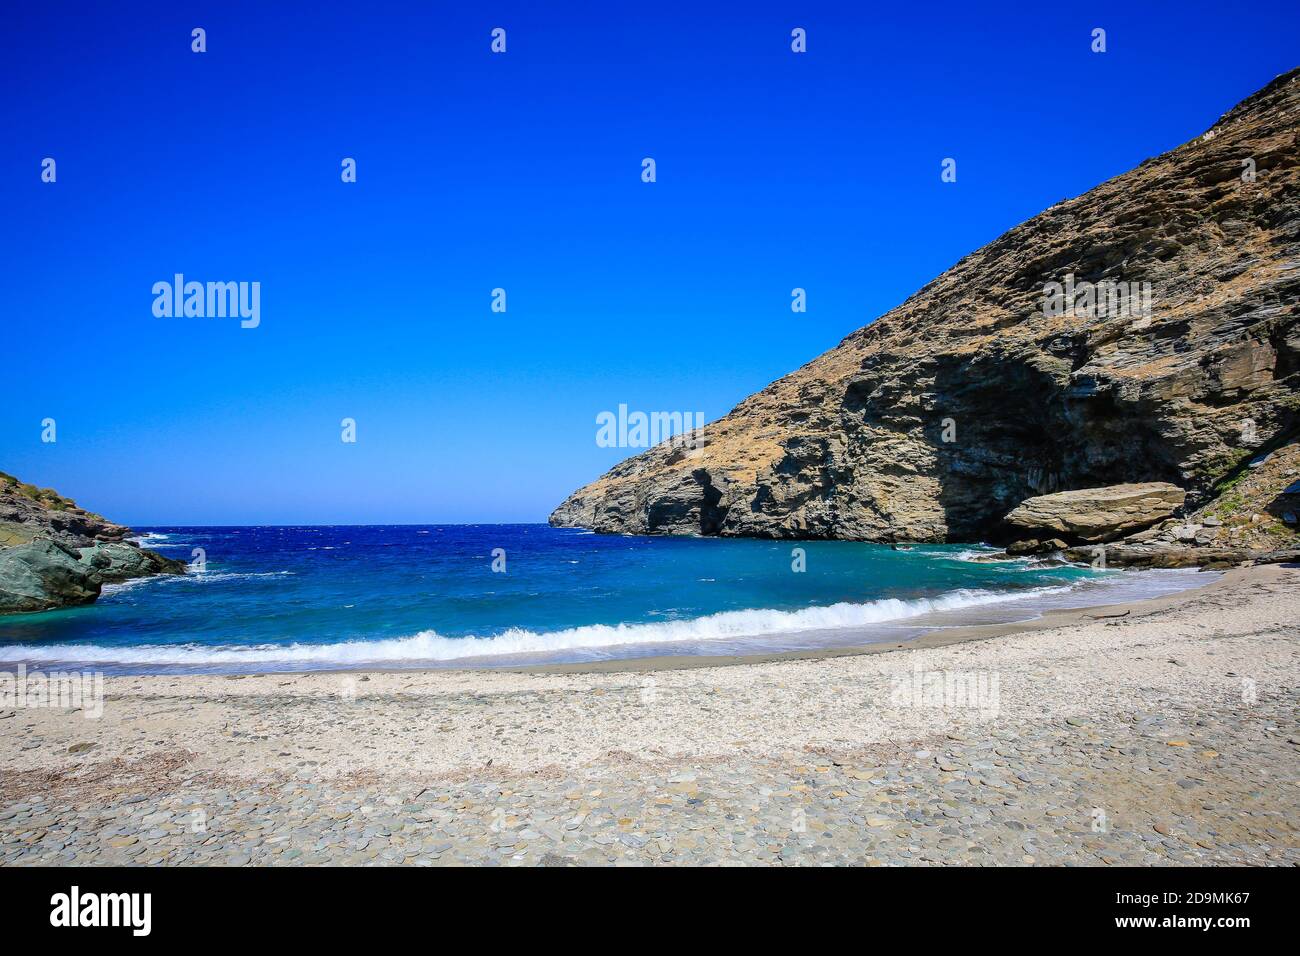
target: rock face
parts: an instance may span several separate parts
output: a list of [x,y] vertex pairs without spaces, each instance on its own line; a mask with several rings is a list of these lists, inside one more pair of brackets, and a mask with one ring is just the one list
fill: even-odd
[[130,532],[128,528],[107,521],[99,515],[81,509],[71,500],[50,489],[42,489],[22,482],[10,475],[0,472],[0,547],[10,547],[40,537],[48,537],[72,546],[79,546],[91,540],[120,541]]
[[163,557],[155,552],[126,543],[96,542],[93,546],[79,549],[79,563],[95,572],[98,578],[105,583],[125,581],[134,578],[159,574],[184,574],[186,569],[185,563]]
[[1006,516],[1005,523],[1022,532],[1044,535],[1058,534],[1068,541],[1090,543],[1111,541],[1148,527],[1171,516],[1184,505],[1185,493],[1176,486],[1160,481],[1054,493],[1028,499]]
[[[991,537],[1003,517],[1027,499],[1059,491],[1162,481],[1186,490],[1192,509],[1209,502],[1217,485],[1263,448],[1297,431],[1300,411],[1300,86],[1298,69],[1279,78],[1223,116],[1210,131],[1072,200],[1061,202],[968,256],[893,310],[704,428],[694,448],[661,444],[620,464],[561,503],[550,523],[610,532],[933,541]],[[1072,286],[1074,308],[1062,311],[1054,292]],[[1253,160],[1254,180],[1242,180],[1245,158]]]
[[[1187,566],[1220,567],[1250,561],[1258,563],[1285,563],[1294,561],[1300,546],[1295,517],[1300,510],[1300,490],[1289,490],[1300,476],[1300,442],[1293,441],[1255,457],[1216,489],[1216,495],[1209,503],[1180,517],[1166,519],[1115,544],[1106,545],[1106,562],[1114,566],[1183,567]],[[1096,558],[1095,547],[1065,550],[1065,558],[1088,562]]]
[[0,612],[21,612],[40,611],[92,603],[99,595],[103,581],[85,565],[79,562],[78,555],[53,540],[39,539],[0,551]]
[[123,540],[130,530],[77,507],[74,502],[49,489],[39,489],[0,472],[0,613],[42,611],[91,603],[99,596],[103,584],[158,574],[185,574],[185,565]]

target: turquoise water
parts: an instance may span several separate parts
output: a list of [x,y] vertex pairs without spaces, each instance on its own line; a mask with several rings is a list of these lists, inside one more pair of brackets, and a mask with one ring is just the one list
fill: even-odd
[[[1045,567],[1024,561],[985,563],[968,560],[982,548],[922,545],[906,551],[849,542],[777,542],[727,539],[604,536],[542,525],[148,528],[144,543],[166,555],[188,561],[202,548],[206,569],[180,578],[154,578],[109,587],[92,607],[0,619],[0,664],[92,663],[109,671],[253,671],[371,666],[469,666],[592,660],[667,654],[757,653],[915,637],[929,627],[1030,618],[1048,608],[1131,600],[1205,583],[1192,572],[1104,572],[1078,567]],[[492,571],[494,548],[504,551],[504,572]],[[794,571],[796,547],[804,552],[805,571]]]

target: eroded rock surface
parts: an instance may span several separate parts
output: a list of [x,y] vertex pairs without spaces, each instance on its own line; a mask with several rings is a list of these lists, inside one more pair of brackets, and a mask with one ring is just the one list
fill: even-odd
[[1056,532],[1078,542],[1099,542],[1115,540],[1129,533],[1143,529],[1171,516],[1184,505],[1185,493],[1177,486],[1161,482],[1149,482],[1054,493],[1028,499],[1006,516],[1005,523],[1026,532]]
[[129,532],[128,528],[108,521],[101,516],[78,507],[75,502],[48,488],[42,489],[0,471],[0,548],[14,546],[42,537],[51,538],[72,547],[81,547],[93,541],[121,541]]
[[40,539],[0,551],[0,613],[41,611],[91,603],[99,596],[102,582],[98,575],[79,561],[76,553],[51,539]]
[[159,574],[185,574],[185,563],[166,558],[150,550],[141,548],[129,543],[96,542],[93,546],[79,549],[79,562],[91,570],[105,583],[125,581],[134,578]]
[[[620,464],[561,503],[550,523],[612,532],[933,541],[983,539],[1023,500],[1053,492],[1139,482],[1166,482],[1185,490],[1192,510],[1210,502],[1217,485],[1262,448],[1297,430],[1300,383],[1300,70],[1278,78],[1222,117],[1210,131],[1076,198],[1059,203],[968,256],[893,310],[704,428],[697,448],[657,446]],[[1150,283],[1150,311],[1096,309],[1048,316],[1044,289],[1069,277],[1078,282]],[[1255,160],[1256,179],[1243,181],[1243,158]]]

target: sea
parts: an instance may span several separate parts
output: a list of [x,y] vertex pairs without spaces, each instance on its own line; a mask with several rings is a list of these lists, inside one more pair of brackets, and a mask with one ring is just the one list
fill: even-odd
[[1191,570],[1123,571],[1025,560],[976,561],[996,550],[985,546],[917,545],[901,550],[870,543],[773,541],[717,538],[601,535],[586,530],[527,524],[268,527],[164,527],[140,529],[139,543],[192,565],[191,573],[108,585],[93,606],[0,618],[0,667],[91,667],[109,673],[261,673],[275,671],[521,666],[669,656],[753,655],[911,640],[934,629],[1034,619],[1044,611],[1134,601],[1205,584],[1216,575]]

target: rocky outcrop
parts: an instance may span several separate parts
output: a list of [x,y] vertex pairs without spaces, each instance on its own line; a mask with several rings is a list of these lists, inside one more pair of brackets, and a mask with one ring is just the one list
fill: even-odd
[[92,570],[103,583],[119,582],[135,578],[160,574],[184,574],[187,566],[182,562],[166,558],[152,551],[127,543],[96,542],[93,546],[79,549],[79,563]]
[[1227,544],[1259,551],[1285,550],[1300,544],[1300,440],[1291,440],[1255,456],[1219,486],[1212,501],[1188,514],[1181,530],[1168,526],[1157,530],[1179,535],[1185,540],[1190,528],[1194,539],[1207,538],[1210,543]]
[[0,551],[0,613],[41,611],[92,603],[100,594],[102,580],[93,570],[78,560],[78,554],[51,539],[39,539]]
[[185,565],[124,540],[131,530],[78,507],[74,502],[49,489],[39,489],[0,472],[0,613],[31,612],[88,604],[97,599],[103,584],[158,574],[185,574]]
[[[1222,482],[1211,502],[1182,516],[1161,521],[1114,544],[1105,545],[1105,561],[1112,566],[1143,567],[1223,567],[1244,563],[1289,563],[1295,561],[1300,549],[1297,521],[1300,510],[1300,442],[1292,440],[1250,459],[1238,472]],[[1066,549],[1063,556],[1070,560],[1097,560],[1097,548]]]
[[[665,443],[623,462],[562,502],[550,523],[613,532],[929,541],[986,539],[1024,500],[1056,492],[1132,483],[1166,482],[1186,491],[1190,510],[1211,503],[1224,480],[1300,421],[1300,70],[1274,80],[1221,118],[1208,132],[1074,199],[1059,203],[965,258],[899,306],[813,361],[769,386],[705,428],[689,449]],[[1054,284],[1072,289],[1074,309],[1061,311]],[[1121,287],[1137,290],[1128,301],[1117,295]]]
[[1185,492],[1170,483],[1149,482],[1061,492],[1027,499],[1004,518],[1005,523],[1023,534],[1060,535],[1069,543],[1112,541],[1168,518],[1184,506]]
[[129,528],[109,522],[102,517],[78,507],[75,502],[50,489],[44,489],[22,482],[10,475],[0,472],[0,547],[10,547],[41,537],[47,537],[76,548],[92,541],[122,541],[129,532]]

